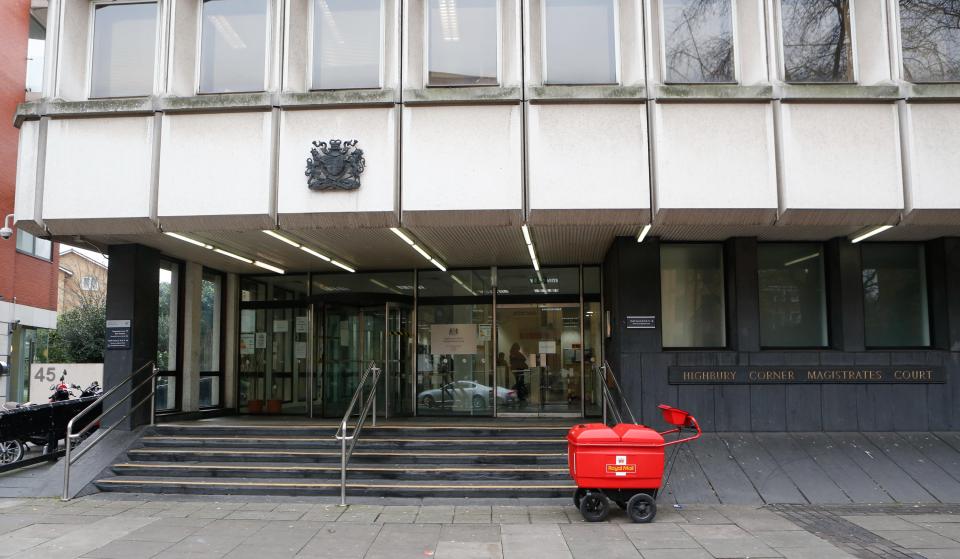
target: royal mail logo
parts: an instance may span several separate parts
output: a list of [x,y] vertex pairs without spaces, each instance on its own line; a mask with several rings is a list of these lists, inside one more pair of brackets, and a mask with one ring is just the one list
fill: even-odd
[[636,464],[627,464],[627,456],[615,456],[615,464],[606,464],[606,473],[621,476],[625,476],[628,474],[635,474],[637,471]]

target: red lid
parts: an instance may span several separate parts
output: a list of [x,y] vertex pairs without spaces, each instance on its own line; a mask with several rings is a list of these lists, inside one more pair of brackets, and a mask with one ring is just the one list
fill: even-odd
[[616,444],[620,442],[620,436],[612,429],[601,423],[594,423],[592,424],[579,424],[570,429],[567,436],[569,442],[584,444]]
[[663,437],[655,430],[645,426],[632,424],[618,424],[612,430],[619,436],[622,443],[632,445],[661,445],[664,441]]

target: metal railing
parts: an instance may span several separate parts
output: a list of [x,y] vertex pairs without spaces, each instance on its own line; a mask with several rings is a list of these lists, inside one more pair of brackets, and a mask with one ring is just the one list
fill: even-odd
[[[150,402],[150,426],[155,424],[155,403],[154,396],[156,389],[156,379],[159,371],[155,362],[151,361],[134,371],[115,386],[101,395],[96,400],[70,420],[66,428],[64,462],[64,480],[61,501],[70,501],[69,488],[71,465],[131,415],[136,410],[146,402]],[[84,445],[76,454],[72,454],[73,442],[81,438],[111,412],[130,398],[147,383],[150,383],[150,391],[148,395],[132,406],[130,410],[108,428],[100,430],[96,437],[88,441]],[[145,379],[131,388],[129,392],[85,425],[78,433],[73,433],[74,424],[80,419],[99,407],[105,399],[112,395],[129,381],[130,383],[139,374],[150,368],[150,375]]]
[[629,419],[629,423],[637,424],[637,422],[608,361],[604,360],[602,364],[595,367],[596,381],[601,391],[603,418],[603,423],[608,424],[608,411],[616,423],[625,423],[624,419]]
[[[361,377],[358,386],[351,400],[343,417],[335,438],[341,442],[341,506],[345,506],[347,465],[358,440],[368,414],[373,410],[372,425],[376,427],[376,394],[381,371],[372,361]],[[348,423],[358,403],[361,405],[352,434],[348,436]],[[364,391],[368,386],[368,393],[364,400]]]

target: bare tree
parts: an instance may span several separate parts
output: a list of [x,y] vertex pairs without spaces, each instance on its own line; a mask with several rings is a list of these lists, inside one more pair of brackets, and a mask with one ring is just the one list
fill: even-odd
[[900,19],[904,68],[907,79],[911,81],[960,81],[960,0],[900,0]]
[[732,16],[730,0],[665,0],[663,17],[666,52],[666,81],[683,83],[732,82],[735,78],[733,68]]
[[853,81],[853,74],[850,62],[852,58],[850,35],[850,0],[781,0],[781,18],[783,34],[784,79],[789,82],[840,82]]

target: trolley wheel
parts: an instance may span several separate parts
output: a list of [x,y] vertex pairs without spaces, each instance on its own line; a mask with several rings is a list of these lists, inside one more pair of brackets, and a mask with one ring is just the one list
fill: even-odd
[[10,464],[18,461],[22,459],[24,451],[23,445],[15,439],[0,442],[0,465]]
[[587,491],[581,488],[577,488],[575,492],[573,497],[573,501],[576,508],[579,510],[582,498],[586,495]]
[[653,497],[645,493],[639,493],[631,497],[627,504],[626,511],[634,523],[648,523],[652,521],[656,514],[656,502]]
[[610,506],[609,501],[603,493],[592,491],[586,493],[581,500],[579,508],[582,515],[587,522],[599,522],[606,519],[610,511]]

